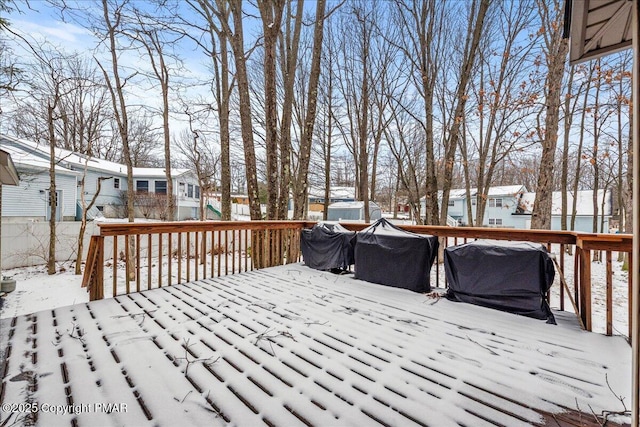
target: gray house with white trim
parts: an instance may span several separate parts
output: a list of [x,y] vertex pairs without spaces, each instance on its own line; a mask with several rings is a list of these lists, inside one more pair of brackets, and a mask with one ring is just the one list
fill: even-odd
[[[84,206],[88,205],[97,191],[99,180],[101,185],[94,207],[89,216],[125,217],[124,206],[127,187],[127,169],[125,165],[84,155],[60,148],[55,148],[56,165],[55,170],[59,204],[58,205],[57,219],[71,221],[80,218]],[[0,147],[10,153],[20,174],[20,182],[18,186],[6,191],[2,212],[3,220],[48,220],[48,200],[50,157],[49,147],[33,142],[0,134]],[[191,170],[174,168],[172,172],[173,187],[176,200],[176,220],[197,218],[198,214],[200,191],[196,175]],[[163,168],[133,168],[134,189],[138,200],[151,200],[156,195],[161,197],[166,194],[167,188],[166,175]],[[141,206],[136,206],[136,216],[145,216],[158,219],[162,216],[158,207],[153,213]],[[137,193],[148,193],[148,197]]]

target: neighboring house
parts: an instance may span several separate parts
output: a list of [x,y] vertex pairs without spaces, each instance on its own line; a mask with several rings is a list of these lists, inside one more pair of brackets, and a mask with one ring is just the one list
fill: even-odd
[[[582,190],[578,192],[575,198],[576,202],[575,225],[572,231],[589,232],[594,232],[593,227],[594,212],[593,201],[593,190]],[[601,189],[597,191],[597,204],[598,208],[597,223],[597,232],[601,232],[608,233],[610,220],[613,214],[612,193],[610,190],[605,190]],[[524,212],[518,215],[514,215],[513,221],[516,228],[530,228],[530,216],[532,211],[535,198],[535,193],[525,193],[522,198],[521,205]],[[561,230],[562,192],[553,192],[552,197],[552,207],[551,230]],[[569,213],[567,216],[567,228],[571,228],[571,212],[574,200],[574,194],[570,192],[567,195],[567,209]]]
[[[329,197],[329,203],[342,202],[351,202],[355,201],[355,187],[348,187],[334,186],[330,188]],[[324,212],[325,192],[324,188],[311,187],[308,191],[308,195],[309,211],[318,212]]]
[[[20,175],[18,185],[3,187],[2,217],[5,221],[46,220],[50,219],[49,192],[50,185],[49,176],[49,161],[39,156],[32,155],[13,146],[6,145],[2,140],[2,150],[10,154],[16,169]],[[55,214],[56,219],[60,221],[67,220],[72,222],[75,218],[75,211],[77,198],[77,183],[81,174],[68,168],[57,166],[55,168],[57,199],[58,203]]]
[[[127,187],[127,169],[125,165],[76,153],[65,149],[56,148],[56,186],[62,201],[59,206],[61,220],[72,220],[80,218],[84,198],[84,206],[88,205],[97,191],[98,181],[102,179],[100,192],[97,197],[91,217],[101,213],[107,217],[125,217],[124,206]],[[11,153],[17,168],[21,173],[21,182],[18,188],[23,188],[29,196],[32,205],[26,205],[17,199],[8,210],[2,209],[2,216],[34,219],[48,219],[49,159],[50,155],[48,146],[0,134],[0,146]],[[145,198],[144,194],[166,195],[167,187],[166,176],[163,168],[133,168],[134,190],[137,194],[136,199],[136,216],[162,217],[162,206],[156,206],[152,212],[151,197]],[[198,218],[200,190],[195,174],[189,169],[172,169],[173,190],[176,197],[176,220]]]
[[[484,219],[482,224],[476,224],[475,221],[478,194],[476,188],[470,188],[472,217],[474,221],[474,226],[507,227],[512,227],[511,222],[511,217],[518,209],[520,197],[528,190],[522,185],[512,185],[510,186],[498,186],[489,188],[485,197],[487,198]],[[465,189],[451,189],[448,204],[448,215],[462,226],[470,224],[468,213],[468,202]],[[421,198],[421,213],[426,212],[425,205],[425,198]],[[438,198],[442,199],[441,191]]]
[[[361,221],[365,219],[364,210],[364,201],[353,201],[351,202],[339,202],[333,203],[328,207],[327,220],[330,221]],[[369,211],[370,219],[374,221],[381,218],[382,216],[380,207],[374,202],[369,201]]]
[[[476,226],[530,229],[531,225],[531,215],[535,198],[535,193],[529,192],[521,185],[490,187],[487,192],[487,203],[482,224],[473,224]],[[576,217],[574,231],[592,232],[594,215],[593,202],[593,190],[579,191],[576,200]],[[448,216],[457,221],[460,226],[468,225],[466,189],[452,189],[448,205]],[[612,214],[612,196],[611,191],[598,190],[597,194],[598,214],[597,218],[598,232],[609,232],[609,224]],[[552,196],[552,211],[551,230],[561,230],[561,192],[554,192]],[[471,209],[474,220],[477,206],[477,189],[471,189]],[[568,197],[568,208],[571,212],[574,196],[569,192]],[[421,198],[421,211],[425,213],[425,198]],[[571,219],[570,213],[567,217],[567,225],[570,229]]]

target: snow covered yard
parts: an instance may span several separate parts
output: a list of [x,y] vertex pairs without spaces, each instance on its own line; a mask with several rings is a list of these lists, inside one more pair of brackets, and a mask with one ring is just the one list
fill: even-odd
[[349,275],[337,276],[294,264],[159,289],[2,320],[0,344],[9,346],[2,402],[50,405],[34,416],[23,410],[8,422],[21,424],[35,416],[39,425],[122,425],[382,425],[482,425],[490,421],[511,426],[548,422],[562,412],[579,409],[587,414],[624,410],[618,396],[630,398],[630,348],[624,339],[581,331],[572,314],[557,314],[558,325],[399,289],[362,282]]

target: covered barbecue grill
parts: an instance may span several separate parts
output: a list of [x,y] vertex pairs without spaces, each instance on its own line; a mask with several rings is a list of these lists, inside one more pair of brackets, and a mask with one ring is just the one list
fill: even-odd
[[544,245],[527,242],[477,241],[470,243],[446,248],[444,252],[445,273],[448,283],[447,297],[452,300],[470,303],[522,315],[539,319],[545,319],[550,323],[556,323],[545,296],[553,282],[555,274],[553,262]]
[[438,237],[416,234],[398,228],[383,218],[358,233],[355,238],[355,277],[362,280],[394,287],[404,288],[418,292],[427,292],[431,290],[430,281],[430,275],[431,267],[438,251]]

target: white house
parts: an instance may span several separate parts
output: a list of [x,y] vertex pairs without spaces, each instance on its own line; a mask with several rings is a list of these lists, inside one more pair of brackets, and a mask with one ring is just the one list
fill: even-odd
[[[594,208],[594,190],[580,190],[575,195],[571,192],[567,193],[567,204],[568,214],[566,219],[568,228],[571,228],[571,215],[574,199],[576,203],[575,220],[573,231],[588,232],[593,232]],[[596,218],[597,228],[594,232],[609,232],[609,222],[613,213],[612,192],[609,190],[598,189],[596,193],[597,214]],[[524,193],[521,200],[521,205],[524,211],[521,215],[516,215],[512,218],[514,226],[518,228],[530,228],[530,217],[535,199],[535,193]],[[552,207],[551,230],[561,230],[562,206],[562,192],[552,192]]]
[[[96,199],[95,210],[108,217],[124,217],[123,206],[125,199],[123,195],[127,188],[127,169],[125,165],[84,155],[56,147],[55,156],[57,164],[55,168],[57,189],[59,198],[57,217],[61,220],[71,220],[78,219],[82,211],[82,199],[86,206],[96,193],[99,179],[101,181],[101,189]],[[50,156],[49,147],[29,141],[0,134],[0,148],[10,153],[21,176],[20,184],[10,191],[15,191],[14,197],[7,195],[2,208],[2,216],[5,220],[11,218],[21,221],[25,219],[48,219],[49,164]],[[198,214],[200,191],[196,175],[188,169],[177,169],[172,169],[173,192],[176,198],[176,220],[196,218]],[[167,188],[166,175],[163,168],[133,168],[134,190],[140,194],[166,194]],[[139,214],[145,214],[141,206],[136,206]]]
[[[486,193],[487,203],[482,224],[473,224],[477,226],[499,227],[526,229],[531,228],[531,215],[536,193],[528,192],[525,186],[518,185],[490,187]],[[578,191],[576,198],[576,206],[574,231],[592,232],[594,215],[592,190]],[[448,207],[448,215],[460,225],[468,225],[468,202],[465,189],[451,189]],[[596,219],[598,226],[597,232],[609,232],[609,221],[612,215],[612,198],[611,191],[597,190],[597,197],[598,214]],[[551,230],[561,230],[561,192],[554,192],[552,196],[552,213]],[[475,221],[477,201],[478,196],[476,188],[470,189],[472,214]],[[573,195],[569,192],[568,199],[569,216],[567,214],[567,224],[570,229],[571,222],[571,210],[573,203]],[[425,198],[421,198],[421,212],[425,212]]]

